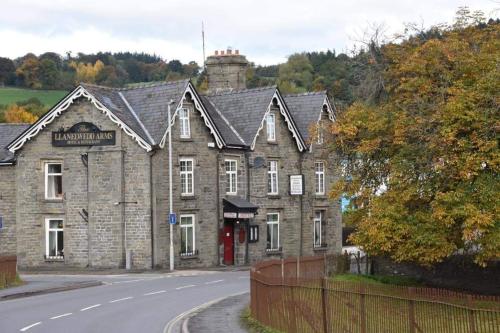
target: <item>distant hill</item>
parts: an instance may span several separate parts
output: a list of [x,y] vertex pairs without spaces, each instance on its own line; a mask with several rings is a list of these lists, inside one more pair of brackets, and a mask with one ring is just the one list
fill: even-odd
[[38,90],[18,88],[4,87],[6,88],[0,88],[0,105],[7,105],[22,101],[24,101],[34,97],[41,101],[45,107],[50,108],[66,95],[69,92],[62,90]]

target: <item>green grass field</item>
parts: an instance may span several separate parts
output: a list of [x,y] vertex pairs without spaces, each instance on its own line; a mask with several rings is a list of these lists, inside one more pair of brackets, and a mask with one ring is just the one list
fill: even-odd
[[38,98],[46,107],[50,108],[66,95],[68,91],[56,90],[37,90],[18,88],[4,87],[6,88],[0,88],[0,105],[6,105],[16,103],[16,102],[26,100],[32,97]]

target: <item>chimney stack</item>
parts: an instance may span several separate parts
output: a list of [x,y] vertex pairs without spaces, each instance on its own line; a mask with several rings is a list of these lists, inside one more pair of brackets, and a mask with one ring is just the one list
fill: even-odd
[[239,50],[233,51],[231,47],[229,47],[225,50],[215,51],[213,55],[207,57],[206,64],[208,83],[208,93],[215,93],[225,91],[246,89],[246,74],[248,63],[245,56],[240,54]]

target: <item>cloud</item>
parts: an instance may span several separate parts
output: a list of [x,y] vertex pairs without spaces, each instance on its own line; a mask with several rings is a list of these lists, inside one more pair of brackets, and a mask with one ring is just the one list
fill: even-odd
[[[43,1],[33,0],[3,0],[0,15],[0,38],[2,45],[0,56],[17,57],[29,52],[39,53],[53,51],[63,54],[67,51],[88,53],[100,51],[133,51],[153,53],[160,55],[168,60],[176,58],[184,62],[192,60],[202,63],[201,36],[201,20],[205,23],[207,54],[211,54],[214,50],[232,46],[241,50],[250,60],[260,64],[270,64],[284,61],[286,56],[295,52],[334,49],[340,52],[352,47],[354,43],[353,37],[371,22],[385,23],[391,33],[402,30],[403,23],[413,21],[422,22],[427,26],[441,22],[450,22],[456,10],[464,2],[449,0],[392,1],[384,0],[375,1],[363,0],[351,1],[317,0],[298,1],[272,0],[238,0],[186,1],[123,0],[119,2],[103,0],[72,1],[64,0]],[[475,0],[473,9],[481,9],[490,15],[497,4],[488,0]]]

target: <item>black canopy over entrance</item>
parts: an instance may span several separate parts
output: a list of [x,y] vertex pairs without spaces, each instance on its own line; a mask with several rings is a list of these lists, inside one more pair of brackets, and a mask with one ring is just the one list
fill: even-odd
[[224,214],[224,218],[245,219],[249,219],[253,218],[256,214],[258,208],[259,207],[251,203],[246,200],[236,196],[232,197],[228,197],[223,199]]

